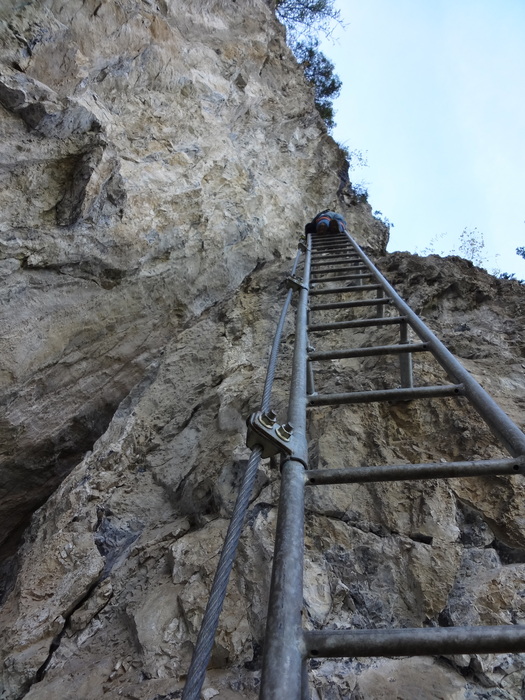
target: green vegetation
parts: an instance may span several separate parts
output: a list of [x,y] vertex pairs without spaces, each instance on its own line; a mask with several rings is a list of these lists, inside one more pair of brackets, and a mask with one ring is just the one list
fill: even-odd
[[[423,255],[436,254],[441,256],[454,255],[458,255],[470,261],[475,265],[482,268],[487,269],[487,257],[485,253],[485,245],[484,234],[476,228],[470,229],[465,228],[458,238],[454,240],[454,244],[450,244],[446,245],[447,234],[443,233],[433,237],[425,248],[420,251],[417,248],[415,252]],[[515,280],[521,284],[525,284],[525,280],[517,279],[514,273],[502,272],[496,268],[489,271],[495,276],[501,279]],[[525,259],[525,247],[520,247],[516,249],[516,253]],[[498,258],[498,254],[494,257]]]
[[476,228],[470,230],[465,228],[458,238],[454,239],[454,243],[445,246],[449,250],[443,249],[442,241],[448,237],[447,233],[440,234],[433,237],[425,248],[420,251],[422,255],[436,254],[442,256],[453,255],[457,255],[469,260],[475,265],[479,267],[484,267],[486,263],[485,246],[484,234]]
[[332,102],[339,94],[342,85],[341,81],[334,72],[334,66],[318,48],[320,42],[314,38],[307,42],[298,42],[292,48],[296,57],[303,68],[307,81],[314,87],[315,99],[315,106],[326,124],[328,129],[332,129],[335,125],[334,118],[334,110]]
[[334,0],[276,0],[275,9],[278,19],[287,27],[289,44],[292,46],[303,38],[309,40],[313,38],[320,32],[327,36],[331,33],[334,22],[341,23],[340,12],[334,9]]
[[373,213],[374,217],[378,219],[380,221],[389,229],[394,228],[394,224],[378,210],[375,210]]
[[[525,280],[516,278],[515,273],[509,273],[503,272],[498,275],[500,278],[505,279],[514,280],[518,281],[521,285],[525,285]],[[516,250],[516,254],[525,259],[525,247],[518,247]]]
[[293,52],[304,71],[306,79],[314,87],[315,99],[315,105],[329,130],[335,126],[334,117],[334,111],[332,102],[339,94],[342,84],[339,78],[334,72],[334,66],[319,49],[319,34],[330,35],[334,22],[341,23],[339,11],[334,9],[334,0],[276,0],[275,9],[277,17],[287,27],[287,40]]

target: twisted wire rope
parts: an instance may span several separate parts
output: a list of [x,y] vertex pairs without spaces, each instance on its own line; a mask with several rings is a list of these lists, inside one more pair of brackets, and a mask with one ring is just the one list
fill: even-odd
[[[253,449],[246,468],[230,521],[211,589],[210,594],[197,639],[181,700],[198,700],[213,647],[216,631],[237,549],[263,449],[257,444]],[[269,358],[260,411],[264,412],[269,409],[272,389],[282,333],[293,294],[293,289],[289,289],[281,312]],[[298,251],[291,273],[294,276],[302,252]]]

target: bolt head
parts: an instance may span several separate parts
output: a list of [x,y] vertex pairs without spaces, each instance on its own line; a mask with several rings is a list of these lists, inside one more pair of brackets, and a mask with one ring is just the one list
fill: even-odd
[[259,416],[259,421],[265,428],[271,429],[274,425],[276,421],[276,414],[272,411],[267,411],[269,412],[263,413]]
[[292,425],[288,423],[280,426],[276,429],[276,433],[279,438],[285,441],[289,441],[293,431]]

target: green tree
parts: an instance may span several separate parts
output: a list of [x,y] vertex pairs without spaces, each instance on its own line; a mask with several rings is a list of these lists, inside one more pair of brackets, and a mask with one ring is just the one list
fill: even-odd
[[519,247],[516,249],[516,253],[521,257],[525,259],[525,247]]
[[291,47],[302,37],[311,40],[320,32],[329,36],[334,22],[341,24],[340,12],[334,9],[334,0],[275,0],[275,11],[278,18],[287,28],[290,35],[289,40]]
[[342,83],[338,76],[334,72],[334,66],[318,48],[320,42],[316,39],[312,39],[307,42],[297,42],[293,49],[294,53],[303,69],[306,79],[314,87],[315,105],[329,130],[335,126],[334,117],[333,99],[339,95]]
[[320,33],[327,36],[331,34],[334,23],[342,24],[339,11],[334,9],[334,0],[275,0],[274,6],[277,18],[287,27],[287,42],[303,69],[307,80],[314,87],[316,107],[330,131],[335,125],[334,118],[333,99],[338,96],[342,85],[340,79],[334,72],[334,66],[319,49],[319,41],[318,37]]

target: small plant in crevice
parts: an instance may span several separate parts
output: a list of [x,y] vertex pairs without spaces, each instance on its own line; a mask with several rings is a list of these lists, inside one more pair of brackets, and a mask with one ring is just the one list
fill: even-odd
[[380,221],[389,229],[394,228],[394,224],[378,210],[375,210],[373,213],[374,217]]
[[[525,279],[518,279],[514,273],[499,272],[497,276],[501,279],[513,280],[517,281],[520,285],[525,285]],[[525,247],[521,246],[521,247],[516,248],[516,254],[524,259],[525,259]]]
[[368,167],[367,152],[359,149],[351,149],[345,144],[338,143],[341,161],[339,169],[339,173],[341,180],[339,194],[344,187],[350,186],[359,201],[367,201],[368,197],[368,187],[369,183],[362,179],[351,183],[350,178],[350,172],[354,171],[358,171],[362,168]]
[[360,200],[361,201],[368,201],[368,191],[367,186],[366,188],[367,183],[357,183],[352,185],[352,189]]

